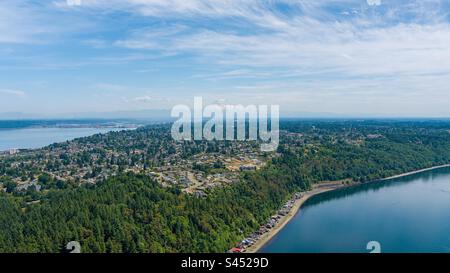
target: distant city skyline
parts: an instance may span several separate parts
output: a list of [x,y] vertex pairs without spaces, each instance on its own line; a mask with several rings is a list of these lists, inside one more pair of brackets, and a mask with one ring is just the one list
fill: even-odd
[[0,2],[0,116],[15,115],[53,117],[93,113],[125,113],[149,110],[166,110],[180,103],[190,104],[195,96],[202,96],[206,103],[237,104],[279,104],[281,113],[315,115],[334,114],[344,116],[450,117],[450,2],[441,0],[420,1],[394,0],[247,0],[211,1],[189,0],[85,0],[69,5],[66,0],[19,0]]

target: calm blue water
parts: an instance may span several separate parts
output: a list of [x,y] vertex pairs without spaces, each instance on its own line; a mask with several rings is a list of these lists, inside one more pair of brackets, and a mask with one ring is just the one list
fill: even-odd
[[99,133],[105,133],[114,130],[113,128],[28,128],[24,129],[0,130],[0,152],[14,148],[24,149],[33,148],[39,148],[58,142],[62,142],[73,139],[93,135]]
[[372,183],[317,195],[306,202],[300,212],[260,251],[267,253],[311,252],[315,253],[338,252],[370,252],[365,249],[369,241],[378,241],[381,245],[381,252],[450,252],[450,167],[383,182]]

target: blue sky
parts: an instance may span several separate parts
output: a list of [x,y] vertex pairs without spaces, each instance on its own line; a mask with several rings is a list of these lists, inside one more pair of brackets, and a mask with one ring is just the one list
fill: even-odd
[[203,96],[206,103],[255,104],[279,104],[282,112],[327,112],[343,114],[370,114],[404,116],[450,116],[450,2],[437,0],[414,1],[398,0],[222,0],[210,1],[188,0],[81,0],[81,5],[68,5],[67,0],[0,0],[0,112],[17,112],[36,113],[57,116],[61,113],[127,111],[150,109],[168,109],[179,103],[192,104],[194,96]]

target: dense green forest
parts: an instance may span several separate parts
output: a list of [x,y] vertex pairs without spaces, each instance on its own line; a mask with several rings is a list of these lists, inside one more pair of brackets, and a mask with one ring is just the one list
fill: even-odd
[[40,204],[24,206],[20,199],[4,194],[0,199],[0,252],[59,252],[66,242],[77,240],[81,242],[84,252],[223,252],[230,247],[240,238],[253,231],[285,200],[289,193],[307,187],[306,183],[288,173],[289,165],[280,162],[258,173],[248,173],[242,178],[245,182],[221,189],[204,198],[198,198],[184,194],[175,188],[163,188],[146,176],[128,174],[113,178],[93,186],[85,186],[74,189],[51,191]]
[[[295,192],[308,189],[315,182],[348,179],[358,182],[366,182],[413,170],[450,163],[450,122],[392,121],[284,121],[281,125],[283,132],[277,155],[262,170],[242,173],[239,183],[216,189],[205,197],[198,197],[182,193],[178,187],[163,187],[145,175],[123,173],[95,184],[53,186],[42,192],[29,191],[25,192],[0,192],[0,252],[61,252],[67,242],[75,240],[81,243],[83,252],[223,252],[257,228]],[[3,178],[4,185],[7,179]]]

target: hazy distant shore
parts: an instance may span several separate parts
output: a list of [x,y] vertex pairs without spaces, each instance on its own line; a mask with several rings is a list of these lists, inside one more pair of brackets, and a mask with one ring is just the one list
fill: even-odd
[[[315,184],[312,190],[306,192],[302,192],[303,196],[297,200],[295,202],[290,212],[286,215],[282,217],[275,227],[268,232],[262,235],[252,246],[248,247],[245,251],[247,253],[254,253],[258,252],[280,231],[295,217],[300,210],[302,206],[307,200],[316,195],[326,192],[362,184],[363,183],[359,183],[345,184],[341,182],[337,181],[338,182],[330,182]],[[377,182],[390,180],[394,179],[408,176],[442,168],[450,167],[450,164],[443,164],[445,165],[440,165],[409,172],[404,173],[377,180],[366,182],[364,183],[373,183]]]
[[74,139],[82,137],[86,137],[101,133],[107,133],[113,131],[132,130],[138,127],[132,126],[127,127],[121,126],[92,126],[82,125],[80,126],[45,126],[21,128],[14,128],[0,129],[0,153],[5,153],[11,150],[27,150],[43,148],[54,143],[60,143],[73,140]]

